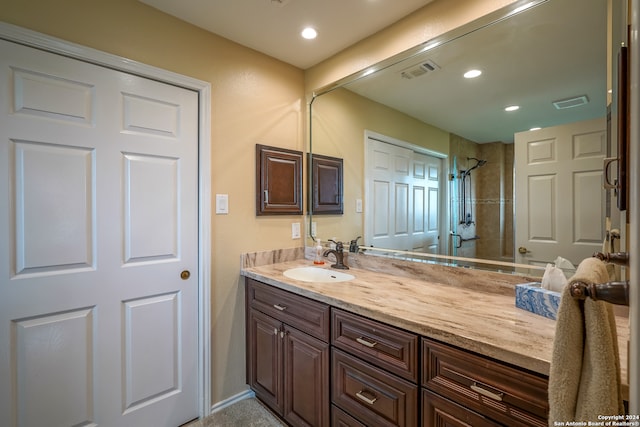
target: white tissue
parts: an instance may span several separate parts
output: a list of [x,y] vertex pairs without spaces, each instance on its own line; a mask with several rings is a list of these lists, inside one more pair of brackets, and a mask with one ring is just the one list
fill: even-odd
[[548,263],[545,268],[545,272],[542,279],[542,288],[556,292],[561,292],[567,284],[568,282],[567,278],[562,270],[556,266],[551,265],[553,264]]
[[555,266],[556,267],[561,269],[565,271],[565,275],[571,276],[575,273],[576,267],[568,260],[559,256],[558,256],[554,262]]

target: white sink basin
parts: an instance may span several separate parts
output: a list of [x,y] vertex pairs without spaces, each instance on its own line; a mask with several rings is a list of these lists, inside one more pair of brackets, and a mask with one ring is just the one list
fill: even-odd
[[332,269],[328,269],[315,267],[299,267],[286,270],[283,274],[287,277],[296,280],[308,282],[342,282],[351,280],[355,278],[355,276]]

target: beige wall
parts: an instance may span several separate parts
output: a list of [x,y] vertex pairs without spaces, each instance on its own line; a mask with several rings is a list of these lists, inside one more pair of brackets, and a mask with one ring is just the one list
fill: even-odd
[[209,82],[212,87],[211,121],[212,165],[212,193],[229,193],[230,215],[212,217],[212,392],[213,404],[246,389],[244,369],[244,298],[239,275],[239,255],[244,252],[300,246],[303,241],[290,239],[291,222],[302,221],[301,217],[256,218],[255,214],[254,145],[258,143],[302,150],[306,147],[305,120],[305,93],[442,33],[514,0],[439,0],[386,30],[306,72],[245,48],[159,12],[135,0],[88,1],[84,0],[21,0],[4,2],[0,11],[0,20],[83,45]]

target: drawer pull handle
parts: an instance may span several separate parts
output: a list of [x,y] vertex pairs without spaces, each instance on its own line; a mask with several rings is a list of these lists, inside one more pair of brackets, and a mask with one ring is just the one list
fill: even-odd
[[281,311],[285,311],[287,308],[287,306],[283,306],[278,304],[274,304],[273,307],[278,310]]
[[504,393],[495,393],[485,389],[479,386],[474,382],[470,387],[472,390],[484,396],[492,399],[498,401],[502,401]]
[[365,346],[371,348],[373,348],[379,343],[366,340],[364,337],[358,337],[360,338],[356,338],[356,341],[361,344]]
[[369,398],[363,394],[367,392],[365,390],[361,390],[361,391],[356,393],[356,396],[361,400],[367,403],[368,404],[372,405],[377,401],[377,397],[373,393],[373,397]]

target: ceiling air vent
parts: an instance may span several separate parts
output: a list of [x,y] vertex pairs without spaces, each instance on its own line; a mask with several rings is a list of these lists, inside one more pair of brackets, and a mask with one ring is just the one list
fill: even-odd
[[554,101],[553,102],[554,107],[559,110],[581,106],[587,104],[589,101],[588,97],[585,95]]
[[428,60],[421,63],[408,68],[400,72],[402,78],[408,79],[412,79],[423,75],[432,72],[436,71],[441,68],[432,60]]

